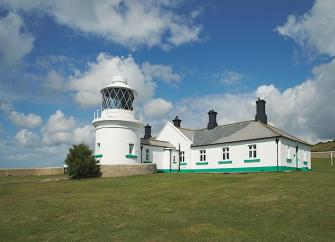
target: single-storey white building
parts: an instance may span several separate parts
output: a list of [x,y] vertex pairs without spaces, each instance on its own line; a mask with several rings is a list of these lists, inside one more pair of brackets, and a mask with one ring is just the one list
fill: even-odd
[[127,83],[123,77],[116,77],[111,85],[102,89],[102,108],[101,113],[97,112],[92,123],[96,129],[96,157],[102,165],[121,164],[156,163],[158,172],[256,172],[277,171],[310,170],[311,166],[310,144],[268,124],[265,109],[265,101],[258,99],[256,103],[256,115],[254,120],[223,125],[218,125],[216,121],[217,113],[213,110],[208,111],[209,119],[207,128],[197,129],[188,129],[181,126],[181,121],[177,116],[172,123],[168,121],[156,137],[151,137],[151,125],[144,126],[144,138],[143,134],[143,125],[140,119],[135,118],[133,107],[133,103],[136,93]]

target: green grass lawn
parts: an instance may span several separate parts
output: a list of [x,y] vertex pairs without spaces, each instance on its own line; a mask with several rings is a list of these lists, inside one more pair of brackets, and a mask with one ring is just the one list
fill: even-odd
[[227,174],[160,174],[123,178],[101,178],[77,181],[69,180],[47,181],[37,177],[1,177],[0,182],[0,241],[161,241],[201,241],[205,240],[274,241],[335,241],[335,168],[330,168],[329,161],[320,159],[313,162],[313,170],[309,172],[275,173]]

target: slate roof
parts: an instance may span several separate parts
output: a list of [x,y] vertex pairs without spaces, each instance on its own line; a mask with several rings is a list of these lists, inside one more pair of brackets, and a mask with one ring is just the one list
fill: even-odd
[[169,142],[158,140],[157,140],[153,138],[146,139],[142,138],[141,139],[141,145],[148,145],[162,147],[167,148],[171,148],[175,149],[175,147]]
[[280,130],[270,125],[257,121],[251,120],[253,121],[248,121],[218,126],[210,130],[206,129],[208,128],[191,130],[192,129],[178,128],[193,144],[191,146],[200,146],[216,144],[228,143],[240,141],[254,140],[267,138],[278,137],[285,137],[285,138],[303,143],[307,145],[311,145],[304,141],[294,136]]

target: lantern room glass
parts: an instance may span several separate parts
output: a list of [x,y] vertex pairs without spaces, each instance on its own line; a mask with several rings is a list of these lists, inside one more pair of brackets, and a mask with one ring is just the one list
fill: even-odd
[[134,94],[132,90],[118,87],[111,87],[113,88],[109,88],[102,90],[102,110],[109,109],[118,109],[133,110],[133,108]]

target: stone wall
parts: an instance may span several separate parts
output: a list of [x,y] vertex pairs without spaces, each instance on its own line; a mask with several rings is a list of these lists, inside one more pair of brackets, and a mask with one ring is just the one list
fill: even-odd
[[0,169],[0,176],[34,176],[53,175],[57,175],[64,174],[64,168],[52,167],[50,168],[24,168],[4,169]]
[[147,175],[155,173],[156,173],[156,164],[137,164],[135,165],[102,165],[101,167],[102,177],[118,177],[126,176]]

